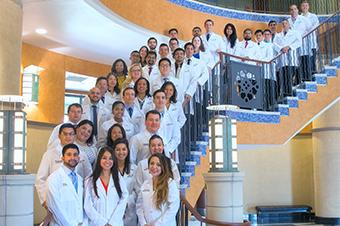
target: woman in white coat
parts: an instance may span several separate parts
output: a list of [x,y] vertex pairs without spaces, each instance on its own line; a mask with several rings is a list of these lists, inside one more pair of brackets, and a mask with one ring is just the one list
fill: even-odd
[[110,147],[105,147],[100,150],[94,171],[92,177],[89,178],[86,183],[86,188],[84,204],[84,209],[88,218],[88,222],[89,226],[124,226],[123,219],[128,198],[128,192],[124,180],[119,175],[117,168],[113,166],[113,151]]
[[137,194],[135,190],[135,179],[136,165],[130,163],[130,152],[127,139],[117,139],[114,143],[113,149],[114,151],[114,158],[115,166],[117,167],[118,171],[123,178],[127,187],[129,193],[129,197],[124,217],[124,226],[136,226],[137,224],[136,206]]
[[[139,162],[137,168],[135,178],[136,178],[135,189],[139,194],[140,188],[144,182],[145,181],[151,178],[152,176],[149,171],[148,166],[148,159],[143,159],[143,160]],[[164,145],[163,140],[159,135],[155,134],[153,135],[152,135],[149,141],[149,147],[151,156],[152,155],[156,153],[159,153],[164,155],[165,157],[164,150]],[[172,159],[171,159],[167,157],[166,158],[169,168],[170,173],[172,178],[173,178],[179,187],[180,184],[180,175],[176,162]]]
[[176,226],[176,215],[179,208],[180,201],[180,197],[178,187],[175,181],[171,178],[171,174],[169,169],[167,161],[164,155],[159,153],[155,153],[148,160],[148,164],[150,173],[152,177],[144,182],[139,193],[137,203],[137,213],[140,226]]

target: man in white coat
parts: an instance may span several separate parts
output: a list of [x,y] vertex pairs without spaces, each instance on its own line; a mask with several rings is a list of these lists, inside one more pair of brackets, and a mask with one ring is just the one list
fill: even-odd
[[101,100],[101,92],[98,87],[93,87],[89,92],[88,96],[90,101],[87,105],[83,103],[82,108],[83,106],[83,112],[82,119],[86,119],[92,121],[94,126],[94,134],[97,139],[98,132],[100,127],[102,123],[110,119],[110,112],[105,106]]
[[[47,149],[43,156],[38,169],[36,176],[35,186],[37,191],[40,202],[42,206],[46,207],[46,182],[49,175],[50,175],[60,167],[62,163],[62,157],[61,159],[62,151],[63,147],[74,142],[75,136],[75,129],[73,125],[69,123],[61,125],[59,132],[59,142],[53,146]],[[92,167],[85,153],[81,152],[80,155],[80,161],[78,165],[76,170],[78,174],[85,178],[92,174]]]
[[[243,31],[243,41],[238,42],[236,46],[235,55],[245,58],[250,59],[255,59],[253,60],[260,59],[261,59],[261,55],[259,45],[253,41],[252,42],[252,37],[253,33],[251,29],[248,28]],[[242,60],[242,62],[254,65],[256,65],[256,63],[252,61],[250,61]]]
[[[68,116],[68,120],[66,123],[70,123],[74,125],[77,125],[80,121],[83,111],[82,107],[81,105],[77,103],[72,103],[74,104],[69,105],[67,112]],[[48,141],[47,147],[51,147],[56,140],[58,140],[59,128],[60,130],[61,125],[65,123],[61,123],[61,124],[57,125],[53,130]]]
[[63,147],[62,154],[62,163],[61,167],[50,175],[47,180],[47,204],[48,210],[52,213],[53,217],[51,224],[57,226],[72,225],[77,226],[83,225],[84,216],[83,209],[83,180],[81,176],[77,174],[75,169],[80,159],[79,153],[79,148],[74,144],[68,144]]
[[135,134],[141,131],[143,127],[142,125],[144,121],[144,114],[140,109],[136,103],[135,100],[136,99],[134,90],[132,87],[128,87],[123,90],[123,100],[125,107],[123,118],[126,124],[133,125],[134,127],[134,131],[133,133]]
[[204,25],[206,32],[206,33],[201,35],[202,41],[204,42],[204,46],[210,51],[214,59],[214,62],[218,62],[219,60],[219,55],[218,53],[224,48],[224,44],[223,40],[221,36],[213,32],[214,26],[214,21],[210,19],[207,19],[204,24]]
[[161,136],[164,139],[162,130],[160,132],[161,116],[159,112],[155,110],[150,110],[152,111],[147,112],[145,120],[145,127],[141,132],[137,134],[132,137],[129,143],[130,145],[130,159],[132,163],[136,164],[140,161],[150,156],[150,153],[148,144],[149,140],[152,135],[157,134]]
[[146,64],[143,68],[143,76],[148,79],[149,82],[156,78],[159,73],[158,67],[157,67],[156,63],[157,57],[157,53],[153,51],[149,51],[146,57],[147,66]]

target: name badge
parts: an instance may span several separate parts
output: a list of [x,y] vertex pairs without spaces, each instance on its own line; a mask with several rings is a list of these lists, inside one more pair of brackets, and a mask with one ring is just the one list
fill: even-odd
[[55,160],[55,163],[62,163],[62,160]]
[[145,189],[143,190],[141,191],[143,192],[150,192],[150,189]]
[[63,183],[62,186],[67,186],[67,183]]
[[148,146],[149,144],[148,143],[144,143],[143,146]]

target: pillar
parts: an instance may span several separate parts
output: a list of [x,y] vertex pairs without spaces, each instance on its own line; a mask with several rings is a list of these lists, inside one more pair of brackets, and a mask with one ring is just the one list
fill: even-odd
[[338,102],[316,119],[313,123],[313,152],[314,174],[314,191],[316,222],[320,224],[340,225],[340,99]]

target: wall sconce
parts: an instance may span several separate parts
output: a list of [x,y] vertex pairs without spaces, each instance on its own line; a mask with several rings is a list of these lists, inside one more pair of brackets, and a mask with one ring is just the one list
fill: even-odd
[[[215,115],[209,122],[209,145],[210,153],[209,151],[210,163],[210,172],[237,172],[238,170],[237,140],[236,121],[227,116],[221,115]],[[212,108],[209,107],[210,110],[217,110]],[[230,108],[234,106],[226,106]]]
[[24,70],[22,78],[22,95],[25,99],[26,102],[31,103],[38,104],[39,84],[39,73],[45,69],[34,65],[29,65],[28,67],[24,68]]
[[21,110],[23,105],[23,97],[19,96],[0,96],[0,174],[21,174],[25,172],[26,168],[26,133],[27,129],[26,120],[26,113]]

